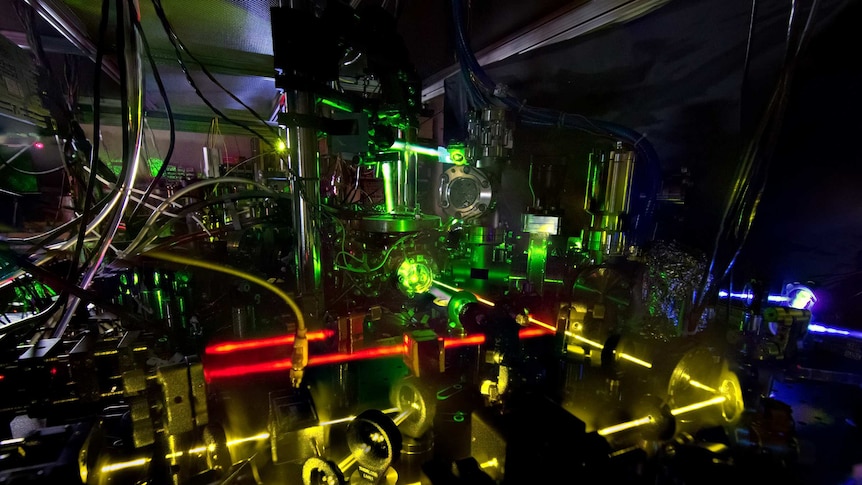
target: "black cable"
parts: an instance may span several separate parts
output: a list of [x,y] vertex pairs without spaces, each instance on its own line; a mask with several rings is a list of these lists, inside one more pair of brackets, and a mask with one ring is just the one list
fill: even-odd
[[[726,277],[738,258],[750,232],[757,210],[766,188],[773,153],[780,135],[783,115],[788,101],[791,82],[799,55],[807,44],[810,30],[818,5],[818,0],[813,0],[811,5],[806,23],[801,33],[795,49],[791,53],[792,57],[782,81],[782,95],[777,111],[776,119],[773,123],[769,139],[766,144],[768,152],[765,156],[765,164],[763,180],[753,202],[742,233],[739,244],[721,278]],[[741,214],[740,220],[744,219]]]
[[[117,56],[119,76],[121,113],[129,113],[129,82],[127,68],[127,60],[125,54],[126,47],[125,32],[126,24],[122,16],[124,9],[123,5],[127,0],[116,0],[116,13],[117,27],[115,33],[115,45],[120,55]],[[133,148],[130,143],[131,133],[129,123],[127,119],[121,124],[123,141],[122,152],[122,158],[124,162],[130,160]],[[123,163],[122,167],[112,190],[107,197],[109,199],[119,194],[123,185],[121,181],[125,179],[130,167],[131,163]],[[89,253],[82,264],[77,278],[93,261],[94,256],[99,252],[98,249]],[[102,231],[94,248],[101,248],[107,241],[110,231]],[[129,7],[129,12],[136,12],[133,0],[128,0]],[[113,211],[119,211],[123,204],[119,204]],[[130,14],[130,26],[135,16]],[[84,245],[79,243],[79,247]],[[91,179],[93,174],[91,171]]]
[[747,39],[746,43],[740,91],[740,126],[742,126],[743,109],[746,105],[745,100],[748,75],[750,69],[751,57],[751,50],[753,39],[754,29],[756,17],[757,4],[757,0],[752,0]]
[[[733,219],[737,220],[732,232],[738,243],[727,265],[715,283],[719,282],[725,278],[734,266],[750,233],[751,228],[766,187],[773,152],[780,136],[783,117],[789,97],[790,87],[799,55],[807,44],[818,4],[818,0],[813,0],[806,22],[796,43],[793,42],[795,30],[797,2],[793,0],[788,22],[787,43],[782,70],[770,101],[754,135],[741,159],[733,187],[720,224],[708,269],[701,283],[701,289],[697,299],[697,306],[703,306],[709,284],[709,278],[713,275],[722,239],[732,234],[724,234],[727,223]],[[759,189],[749,197],[752,179],[760,179]]]
[[[180,210],[176,212],[176,215],[181,216],[195,212],[208,206],[221,203],[247,199],[267,198],[276,199],[282,198],[285,199],[290,199],[291,195],[276,192],[254,191],[249,190],[240,192],[226,194],[184,206]],[[179,221],[185,221],[184,217],[176,217],[169,220],[160,226],[154,231],[150,230],[146,232],[158,235],[164,233],[165,230],[173,224]]]
[[[120,108],[125,118],[121,124],[123,141],[122,152],[123,165],[113,189],[108,197],[122,196],[122,188],[124,184],[119,181],[125,181],[132,165],[132,154],[136,155],[135,148],[131,142],[132,135],[130,101],[130,85],[127,54],[127,34],[134,43],[134,31],[132,27],[137,12],[134,0],[116,0],[116,18],[115,41],[118,65],[120,90]],[[94,250],[90,252],[76,274],[76,281],[84,273],[88,279],[83,286],[87,286],[90,282],[89,278],[95,275],[99,265],[102,261],[101,257],[107,249],[109,238],[115,234],[116,225],[120,223],[126,203],[126,200],[112,208],[112,220],[107,223],[115,226],[102,231]],[[63,311],[61,320],[57,322],[52,332],[54,338],[62,335],[71,316],[70,312],[74,312],[82,298],[78,297],[72,303],[66,298],[67,304]],[[82,241],[76,249],[76,253],[80,255]],[[143,85],[135,86],[139,91],[143,91]],[[87,273],[87,268],[91,269],[92,273]],[[95,165],[91,169],[95,171]],[[128,18],[123,17],[128,14]]]
[[154,5],[157,14],[162,22],[167,34],[175,39],[180,47],[201,69],[208,79],[227,94],[231,98],[242,106],[257,119],[271,130],[274,134],[278,134],[276,129],[270,126],[255,110],[250,107],[232,92],[221,84],[201,61],[195,56],[191,52],[185,44],[176,33],[167,18],[160,0],[153,0]]
[[197,95],[211,111],[219,117],[232,124],[248,132],[258,138],[275,151],[275,145],[255,130],[229,117],[213,105],[208,98],[204,95],[191,75],[190,71],[182,58],[182,53],[176,39],[171,35],[170,26],[167,22],[158,0],[152,0],[154,6],[157,14],[161,21],[164,29],[170,42],[174,48],[178,62],[188,82]]
[[631,145],[642,158],[646,160],[651,169],[649,173],[652,180],[653,192],[657,191],[660,184],[660,166],[656,152],[645,136],[631,129],[606,121],[590,119],[581,115],[528,106],[523,102],[505,93],[498,93],[499,88],[479,64],[467,41],[465,33],[461,0],[451,0],[451,11],[454,27],[456,53],[463,70],[466,69],[472,82],[467,84],[473,84],[480,88],[488,99],[492,99],[519,115],[524,121],[553,125],[562,128],[580,130],[615,140],[621,140]]
[[87,224],[95,202],[93,195],[97,180],[97,174],[96,165],[99,158],[100,141],[101,115],[100,105],[101,101],[101,85],[105,38],[107,31],[108,20],[110,12],[110,5],[109,0],[103,0],[102,5],[94,72],[93,91],[93,132],[95,138],[90,156],[90,175],[86,190],[80,225],[78,229],[77,241],[74,256],[67,277],[70,284],[79,272],[78,262],[82,254]]
[[132,220],[139,210],[146,202],[159,182],[166,172],[169,165],[175,148],[176,138],[176,128],[172,108],[166,90],[150,48],[148,41],[140,22],[135,19],[135,28],[139,33],[144,50],[152,69],[154,78],[160,94],[164,102],[169,125],[169,145],[161,167],[146,189],[139,202],[129,215],[128,220]]

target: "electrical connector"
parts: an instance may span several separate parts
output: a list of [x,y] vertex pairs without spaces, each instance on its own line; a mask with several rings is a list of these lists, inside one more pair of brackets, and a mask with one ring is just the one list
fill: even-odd
[[298,329],[297,330],[293,346],[293,355],[291,360],[292,366],[290,373],[291,384],[294,388],[298,388],[301,384],[304,374],[304,370],[308,363],[309,358],[308,353],[309,347],[306,328]]

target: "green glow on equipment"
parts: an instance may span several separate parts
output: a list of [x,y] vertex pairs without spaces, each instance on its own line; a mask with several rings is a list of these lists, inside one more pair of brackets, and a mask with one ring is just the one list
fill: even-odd
[[546,265],[548,253],[549,233],[545,232],[532,232],[530,235],[527,263],[527,279],[531,284],[536,292],[542,294],[545,280]]
[[447,152],[447,162],[457,165],[465,165],[468,163],[466,155],[465,147],[462,145],[449,145]]
[[476,296],[469,292],[465,291],[461,291],[452,295],[449,302],[448,309],[449,322],[460,322],[459,317],[461,313],[467,304],[477,302]]
[[282,153],[286,151],[287,150],[287,146],[285,140],[281,139],[280,139],[276,141],[276,145],[275,148],[277,152]]
[[420,255],[414,258],[407,258],[400,264],[396,272],[398,289],[403,293],[409,297],[413,297],[414,295],[426,293],[431,287],[433,282],[433,271],[423,256]]
[[147,158],[147,163],[151,177],[156,177],[164,164],[164,160],[157,158]]
[[339,101],[325,98],[319,98],[319,102],[324,105],[328,106],[334,109],[346,112],[352,112],[353,110],[349,103]]
[[395,141],[391,147],[393,149],[399,150],[410,151],[414,152],[418,154],[438,158],[439,153],[437,148],[431,148],[418,145],[411,144],[401,141]]
[[796,309],[810,309],[816,301],[816,297],[812,291],[806,287],[801,287],[801,286],[790,293],[791,298],[790,299],[789,306]]
[[395,211],[394,189],[393,185],[394,183],[392,173],[392,166],[388,163],[382,163],[381,167],[383,175],[386,210],[389,214]]

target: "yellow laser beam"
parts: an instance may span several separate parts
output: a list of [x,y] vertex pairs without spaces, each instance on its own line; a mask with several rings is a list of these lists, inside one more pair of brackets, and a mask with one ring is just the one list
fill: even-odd
[[[576,340],[591,346],[601,351],[604,347],[601,343],[588,339],[572,332],[566,331],[565,335],[571,337]],[[652,369],[652,364],[648,362],[626,353],[619,353],[619,357],[632,363],[639,365],[648,369]],[[613,351],[616,355],[617,351]]]
[[625,422],[603,428],[596,432],[601,436],[606,436],[652,423],[655,419],[651,416],[647,416],[645,417]]
[[459,288],[449,285],[441,281],[434,279],[433,283],[445,289],[447,289],[454,292],[457,292],[464,291]]
[[[355,419],[357,417],[354,415],[345,417],[326,421],[324,421],[319,423],[320,426],[329,426],[342,423],[349,422]],[[381,411],[385,414],[395,414],[401,411],[396,407]]]
[[718,393],[718,391],[710,387],[695,380],[689,380],[689,384],[694,387],[697,388],[716,394]]
[[556,332],[557,328],[553,326],[539,320],[538,320],[531,316],[529,316],[528,319],[529,322],[549,330],[552,331]]
[[[601,436],[606,436],[645,425],[654,422],[654,418],[650,415],[637,419],[621,423],[600,429],[596,432]],[[714,405],[722,403],[727,399],[723,395],[718,397],[684,406],[670,410],[671,415],[676,416],[688,413]]]
[[[165,455],[166,460],[180,457],[189,454],[197,455],[202,454],[208,451],[213,452],[216,448],[216,444],[212,444],[205,446],[200,446],[184,451],[179,451]],[[270,435],[268,432],[264,432],[252,436],[230,440],[225,444],[230,447],[249,442],[258,441],[269,439]]]
[[495,303],[491,301],[474,294],[475,297],[478,302],[490,307],[495,307]]
[[261,441],[266,440],[270,438],[270,434],[267,432],[264,432],[248,437],[231,440],[227,442],[227,446],[232,446],[253,441]]
[[568,336],[573,338],[578,341],[586,344],[599,350],[601,350],[604,348],[603,344],[586,338],[574,333],[566,331],[565,334]]
[[619,353],[620,358],[649,369],[652,369],[652,364],[625,353]]
[[707,400],[699,402],[689,405],[673,409],[669,412],[674,416],[678,416],[679,415],[688,413],[711,406],[717,404],[723,403],[727,398],[724,396],[717,396],[717,397]]
[[346,417],[320,422],[320,426],[329,426],[342,423],[349,422],[355,419],[356,415],[352,415]]
[[[588,339],[572,332],[566,331],[566,335],[602,351],[604,347],[601,343]],[[652,364],[629,354],[624,353],[620,353],[619,357],[632,363],[639,365],[648,369],[652,369]],[[554,326],[539,320],[531,316],[527,316],[529,322],[556,333],[557,328]],[[433,280],[434,284],[451,291],[457,292],[466,291],[447,284],[437,280]],[[490,307],[494,307],[495,303],[491,301],[474,294],[478,302]]]
[[[141,466],[148,464],[152,460],[149,458],[141,458],[139,459],[116,463],[104,466],[100,469],[103,473],[107,473],[119,470]],[[184,451],[178,451],[164,455],[166,459],[171,459],[181,457],[187,454],[194,455],[202,454],[208,451],[213,452],[217,446],[213,444],[206,446],[200,446]],[[230,447],[249,442],[269,439],[270,435],[267,431],[252,436],[230,440],[225,444]]]
[[[468,291],[466,290],[449,285],[438,280],[432,280],[434,284],[443,288],[457,293],[457,292]],[[473,293],[477,301],[478,302],[490,307],[495,307],[495,302],[491,301]]]
[[101,473],[108,473],[120,470],[142,466],[146,465],[150,462],[150,458],[141,458],[139,459],[106,465],[101,468]]

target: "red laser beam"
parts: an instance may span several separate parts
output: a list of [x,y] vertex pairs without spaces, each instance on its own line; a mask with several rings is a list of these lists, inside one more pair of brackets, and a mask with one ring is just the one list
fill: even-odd
[[483,334],[474,335],[460,338],[444,338],[443,341],[445,349],[456,348],[469,346],[482,345],[485,341],[485,335]]
[[[289,346],[293,344],[296,335],[291,334],[281,336],[249,340],[224,342],[212,345],[205,348],[205,353],[209,355],[224,354],[241,351],[253,350],[257,349],[280,346]],[[323,330],[307,333],[307,339],[310,341],[324,340],[334,335],[334,330]]]
[[284,360],[261,362],[263,363],[237,365],[214,369],[205,368],[205,377],[208,382],[214,379],[240,377],[256,374],[273,372],[286,371],[291,369],[292,363],[290,359],[282,359]]
[[[461,338],[444,338],[443,340],[445,349],[464,347],[469,346],[480,345],[485,342],[485,337],[482,333]],[[541,328],[527,328],[519,330],[519,338],[524,339],[549,335],[553,333]]]
[[541,328],[524,328],[519,331],[519,336],[521,339],[537,337],[542,336],[552,335],[556,332],[552,331]]
[[[282,359],[256,363],[235,365],[216,368],[205,368],[206,380],[242,377],[256,374],[287,371],[291,369],[292,363],[290,359]],[[404,344],[385,346],[362,349],[352,353],[338,353],[318,355],[310,355],[308,365],[310,367],[402,355],[404,351]],[[451,338],[443,339],[444,348],[448,349],[482,344],[485,340],[485,335],[479,334],[461,338]],[[527,328],[519,330],[519,337],[523,339],[551,335],[549,331],[539,328]]]
[[400,344],[388,346],[362,349],[349,354],[336,354],[310,355],[308,365],[311,366],[323,365],[384,357],[399,355],[404,354],[404,346]]
[[[256,374],[285,371],[291,369],[292,363],[290,359],[280,359],[266,362],[228,366],[219,368],[205,368],[205,375],[207,380],[223,378],[239,377]],[[404,348],[402,344],[362,349],[350,354],[342,353],[315,355],[309,357],[308,367],[391,356],[402,355]]]
[[529,322],[539,326],[548,330],[552,332],[556,332],[557,328],[553,326],[539,320],[538,320],[531,316],[529,316],[528,319]]

